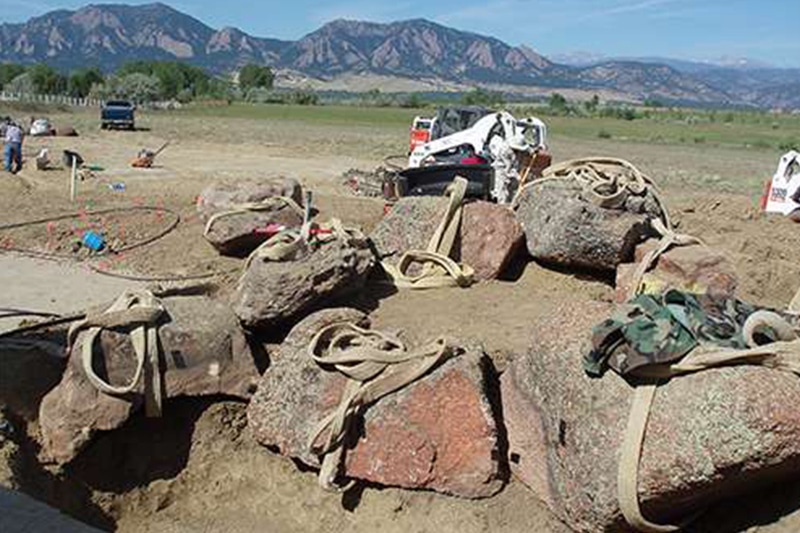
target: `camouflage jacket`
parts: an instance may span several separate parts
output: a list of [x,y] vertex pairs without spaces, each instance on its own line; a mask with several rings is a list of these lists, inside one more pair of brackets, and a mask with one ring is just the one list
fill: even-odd
[[672,290],[660,295],[639,295],[621,307],[607,320],[592,329],[592,351],[584,357],[584,368],[589,375],[601,376],[608,367],[623,375],[635,374],[636,370],[648,365],[675,363],[700,344],[724,348],[741,349],[747,348],[742,329],[748,316],[761,308],[733,299],[721,299],[706,295],[685,293],[677,290]]

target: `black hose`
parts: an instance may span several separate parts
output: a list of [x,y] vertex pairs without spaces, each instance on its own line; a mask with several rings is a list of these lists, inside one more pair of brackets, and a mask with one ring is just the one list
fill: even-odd
[[54,326],[60,325],[80,320],[86,317],[86,312],[82,312],[55,318],[51,320],[17,328],[6,332],[0,332],[0,339],[9,337]]
[[168,275],[156,276],[140,276],[117,273],[102,269],[94,265],[89,265],[89,269],[99,274],[114,278],[140,282],[173,282],[190,281],[208,279],[240,271],[240,269],[233,269],[202,274],[192,275],[182,275],[172,276]]
[[[122,253],[146,246],[164,237],[173,231],[179,225],[181,218],[178,213],[165,207],[147,206],[130,206],[66,214],[15,223],[0,225],[0,231],[8,230],[85,216],[94,216],[112,213],[139,211],[168,213],[174,218],[163,230],[152,236],[118,249],[101,251],[99,255],[106,256],[112,253]],[[141,282],[171,282],[192,281],[213,278],[238,271],[238,269],[221,271],[195,275],[184,275],[138,276],[115,273],[90,264],[89,269],[104,276]],[[0,252],[15,252],[40,258],[76,260],[72,256],[65,254],[59,254],[32,249],[13,247],[0,247]]]
[[[115,250],[107,250],[99,254],[106,255],[110,253],[121,253],[145,246],[162,238],[173,231],[178,225],[181,219],[178,213],[165,207],[145,206],[128,206],[130,207],[111,208],[107,209],[73,213],[15,223],[0,225],[0,231],[14,229],[85,216],[94,216],[112,213],[137,211],[160,212],[172,215],[173,220],[167,227],[155,235]],[[12,251],[30,254],[42,257],[64,258],[73,259],[70,255],[44,252],[38,250],[12,247],[5,247],[0,250]]]
[[0,308],[0,319],[25,316],[44,317],[59,317],[60,315],[53,313],[36,311],[24,310],[12,308]]

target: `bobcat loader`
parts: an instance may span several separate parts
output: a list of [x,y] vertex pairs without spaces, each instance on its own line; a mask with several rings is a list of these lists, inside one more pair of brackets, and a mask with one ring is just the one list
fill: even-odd
[[488,114],[477,120],[472,126],[415,147],[408,159],[408,168],[400,174],[407,181],[403,184],[404,194],[416,194],[437,193],[440,184],[449,183],[457,175],[462,175],[470,181],[470,194],[503,203],[509,203],[517,189],[537,165],[550,164],[546,145],[547,127],[540,119],[533,117],[518,119],[505,110]]

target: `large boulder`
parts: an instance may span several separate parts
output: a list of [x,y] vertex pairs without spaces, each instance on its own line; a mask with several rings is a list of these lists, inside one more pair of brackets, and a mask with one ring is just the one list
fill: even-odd
[[[660,256],[654,267],[645,274],[643,281],[649,292],[662,292],[672,288],[695,293],[705,293],[723,298],[729,298],[734,296],[738,282],[738,276],[732,263],[721,251],[700,245],[692,245],[672,248]],[[619,303],[625,303],[632,293],[633,276],[639,264],[646,254],[658,247],[658,240],[651,239],[637,247],[635,253],[635,263],[621,264],[617,269],[615,301]]]
[[239,205],[249,203],[255,203],[271,197],[280,196],[291,198],[298,204],[302,204],[302,188],[297,180],[289,178],[266,178],[256,179],[252,178],[214,183],[203,190],[197,200],[197,209],[200,215],[206,219],[215,213],[232,209]]
[[287,324],[299,315],[322,307],[330,302],[360,290],[365,284],[368,274],[374,266],[375,260],[366,240],[349,236],[321,243],[303,244],[291,257],[281,261],[276,261],[254,258],[238,283],[234,297],[234,311],[246,328],[261,329]]
[[244,211],[226,214],[215,219],[207,227],[203,237],[222,254],[227,255],[242,256],[251,252],[271,236],[283,229],[301,227],[303,223],[303,214],[285,203],[277,203],[266,209]]
[[[475,201],[464,205],[459,238],[455,244],[451,257],[472,267],[478,279],[487,280],[498,278],[522,245],[523,233],[512,212],[506,207],[483,201]],[[424,250],[442,219],[448,203],[448,199],[433,197],[407,197],[399,200],[383,219],[370,236],[380,257],[389,263],[395,265],[403,253],[410,249]]]
[[297,205],[301,205],[302,191],[298,181],[284,178],[218,183],[206,188],[198,198],[197,207],[202,218],[207,222],[211,221],[204,234],[205,239],[222,254],[231,255],[246,255],[279,229],[302,226],[303,213],[286,203],[279,201],[265,209],[234,211],[244,204],[261,202],[266,199],[278,196],[291,198]]
[[[259,375],[257,361],[250,349],[234,315],[225,304],[203,296],[166,297],[162,301],[168,313],[168,319],[158,328],[161,360],[163,397],[222,395],[249,400]],[[88,444],[94,433],[118,428],[144,404],[144,381],[140,380],[138,391],[124,398],[101,393],[87,378],[81,363],[82,344],[88,335],[84,332],[79,334],[60,383],[45,396],[41,404],[39,416],[45,455],[59,463],[69,462]],[[105,379],[116,386],[128,383],[134,375],[136,359],[129,336],[122,331],[109,329],[101,332],[95,343],[95,370]]]
[[[481,350],[472,348],[447,361],[419,380],[369,406],[363,414],[363,422],[357,439],[346,451],[344,476],[387,486],[432,490],[469,498],[489,497],[501,489],[505,478],[504,464],[499,455],[500,445],[495,418],[488,396],[489,380],[493,378],[491,365]],[[337,407],[347,380],[339,373],[324,370],[308,356],[307,347],[313,336],[321,327],[340,322],[354,322],[368,327],[368,319],[363,313],[349,309],[332,309],[311,315],[294,328],[279,349],[273,364],[263,377],[248,410],[249,424],[258,442],[283,455],[295,458],[312,467],[320,467],[320,459],[307,448],[320,421]]]
[[660,210],[650,193],[643,197],[630,196],[622,209],[611,209],[598,206],[586,200],[581,186],[571,181],[558,180],[546,182],[523,189],[517,202],[516,215],[524,230],[528,250],[535,259],[562,267],[574,267],[605,271],[616,269],[619,264],[632,261],[635,247],[650,234],[649,218],[660,216]]
[[[534,343],[529,352],[516,358],[500,381],[513,471],[574,530],[582,533],[630,531],[619,510],[616,481],[620,452],[634,389],[616,374],[609,373],[599,380],[586,377],[580,364],[593,326],[606,318],[614,307],[594,301],[581,306],[564,306],[551,314],[552,318],[536,324],[531,333]],[[795,407],[800,400],[800,379],[790,374],[758,367],[728,367],[676,378],[658,388],[643,446],[638,489],[644,516],[657,523],[675,522],[715,502],[800,474],[800,413]]]

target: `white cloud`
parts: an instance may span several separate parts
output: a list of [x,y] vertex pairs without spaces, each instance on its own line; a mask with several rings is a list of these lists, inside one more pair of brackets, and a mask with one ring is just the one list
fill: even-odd
[[680,0],[640,0],[640,1],[621,3],[615,6],[609,8],[597,10],[590,15],[594,16],[606,16],[627,13],[645,11],[668,4],[673,4]]

